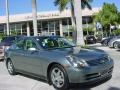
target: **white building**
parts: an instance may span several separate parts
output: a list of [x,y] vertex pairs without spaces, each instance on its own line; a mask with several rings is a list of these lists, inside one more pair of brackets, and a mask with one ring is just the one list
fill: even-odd
[[[38,30],[38,35],[42,35],[46,34],[53,35],[58,35],[62,36],[64,35],[68,36],[66,35],[71,35],[71,33],[72,33],[70,29],[72,29],[71,24],[71,14],[70,10],[65,10],[62,12],[56,11],[42,12],[38,12],[37,14]],[[18,35],[25,35],[30,36],[34,35],[33,28],[33,22],[32,13],[27,13],[29,14],[22,14],[10,15],[10,33],[12,33],[12,31],[16,31]],[[92,22],[92,18],[91,16],[95,14],[93,13],[97,13],[100,9],[101,8],[93,8],[92,10],[84,9],[82,12],[83,20],[83,24],[90,23]],[[6,33],[6,16],[0,16],[0,30],[1,34],[2,32]]]

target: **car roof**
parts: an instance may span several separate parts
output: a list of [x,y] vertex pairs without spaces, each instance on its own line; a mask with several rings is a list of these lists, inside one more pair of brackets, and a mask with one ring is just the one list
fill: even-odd
[[24,38],[60,38],[60,36],[24,36]]

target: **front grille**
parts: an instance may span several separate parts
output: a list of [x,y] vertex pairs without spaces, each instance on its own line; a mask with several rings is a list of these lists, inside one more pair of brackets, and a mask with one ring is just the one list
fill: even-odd
[[113,67],[110,68],[102,71],[101,72],[89,74],[85,75],[85,79],[88,80],[89,80],[101,77],[102,76],[111,74],[113,70]]
[[87,61],[87,62],[90,66],[94,66],[98,65],[103,64],[109,61],[108,58],[109,57],[104,57],[99,59],[93,60]]

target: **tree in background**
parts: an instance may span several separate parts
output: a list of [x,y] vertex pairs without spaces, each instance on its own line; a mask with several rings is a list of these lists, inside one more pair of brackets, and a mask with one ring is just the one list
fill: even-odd
[[120,11],[118,14],[118,22],[120,26]]
[[104,3],[101,10],[95,17],[95,22],[100,22],[102,24],[104,32],[105,31],[110,33],[108,34],[111,34],[111,26],[114,26],[112,25],[116,26],[118,23],[118,11],[116,6],[115,5],[115,4]]
[[[60,11],[62,11],[68,6],[66,5],[70,5],[71,12],[72,18],[71,16],[72,26],[74,29],[74,35],[76,32],[76,27],[75,29],[76,25],[75,21],[76,23],[75,16],[74,10],[75,12],[74,5],[74,0],[55,0],[54,2],[55,6],[58,6]],[[89,4],[94,0],[81,0],[81,6],[83,10],[85,7],[86,7],[90,9],[91,9],[91,5]],[[74,36],[74,40],[76,40],[75,37],[77,36],[72,35]],[[78,36],[76,37],[80,37],[82,36]],[[82,41],[84,41],[83,39]],[[82,20],[82,19],[81,18],[81,20]],[[81,25],[81,27],[82,27],[82,26]],[[82,33],[82,32],[81,31],[81,33]]]
[[[54,2],[55,6],[58,6],[59,10],[62,11],[65,9],[66,9],[66,8],[69,3],[71,11],[72,18],[71,16],[72,24],[72,25],[75,25],[75,20],[74,7],[74,0],[55,0]],[[84,9],[86,7],[90,9],[92,9],[90,3],[94,0],[82,0],[81,3],[82,9]],[[72,26],[74,27],[76,26]]]

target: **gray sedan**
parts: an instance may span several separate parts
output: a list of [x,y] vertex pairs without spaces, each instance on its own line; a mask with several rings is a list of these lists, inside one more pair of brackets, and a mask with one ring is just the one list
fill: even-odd
[[20,40],[15,44],[14,44],[5,52],[5,56],[6,66],[8,70],[8,71],[11,75],[15,75],[18,72],[26,74],[46,80],[49,84],[54,86],[55,89],[62,90],[69,88],[70,84],[83,84],[95,82],[97,81],[98,82],[107,78],[111,78],[113,69],[113,60],[104,52],[100,50],[90,49],[83,49],[79,47],[77,47],[72,43],[65,39],[65,38],[57,36],[39,36],[37,37],[25,37]]

